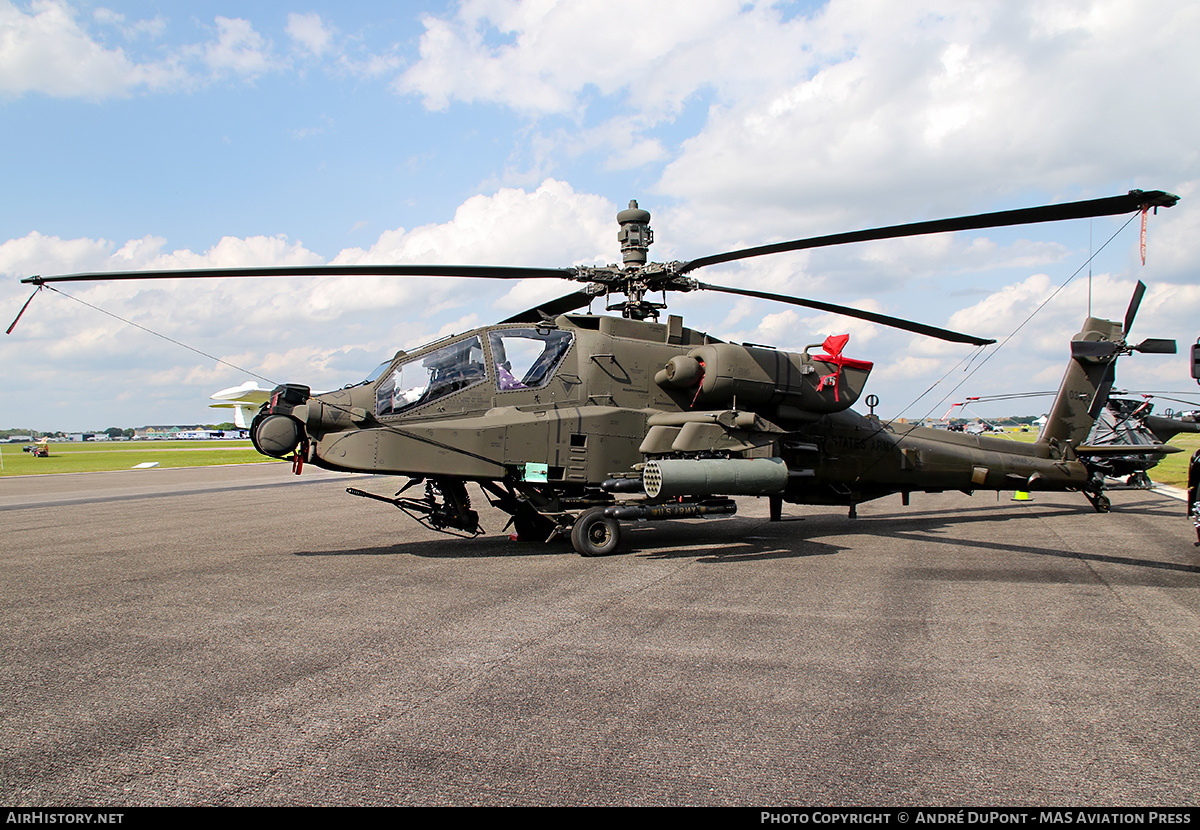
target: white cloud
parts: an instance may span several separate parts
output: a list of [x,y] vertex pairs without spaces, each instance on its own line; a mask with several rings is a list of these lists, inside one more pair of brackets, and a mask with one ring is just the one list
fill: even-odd
[[0,94],[15,96],[35,92],[57,97],[101,98],[125,94],[136,88],[160,88],[180,81],[180,74],[170,61],[136,64],[119,48],[105,48],[79,24],[71,8],[58,0],[35,0],[26,13],[7,0],[0,0]]
[[97,8],[93,13],[93,18],[97,23],[114,27],[128,40],[134,40],[144,37],[155,39],[162,36],[166,29],[167,21],[161,16],[156,16],[151,19],[129,21],[126,16],[106,8]]
[[224,237],[215,245],[200,255],[185,249],[158,256],[150,265],[155,269],[245,267],[280,265],[310,265],[319,264],[323,261],[319,255],[307,250],[298,242],[290,242],[285,235],[271,236],[258,236],[246,238]]
[[252,77],[270,70],[273,64],[269,41],[256,31],[250,22],[239,18],[227,18],[218,16],[215,20],[217,31],[217,40],[203,45],[203,59],[210,70],[217,75],[229,73],[244,77]]
[[[450,15],[425,17],[419,58],[396,82],[399,91],[420,96],[431,110],[455,103],[497,103],[529,116],[568,115],[572,123],[530,136],[539,160],[530,167],[546,176],[561,155],[599,154],[608,169],[633,169],[670,160],[655,189],[680,201],[686,223],[718,246],[782,234],[784,238],[869,224],[968,212],[1001,193],[1022,205],[1024,192],[1044,193],[1056,200],[1103,194],[1090,189],[1114,181],[1130,186],[1173,188],[1179,160],[1200,161],[1190,137],[1200,133],[1200,112],[1180,93],[1200,86],[1200,65],[1188,56],[1200,32],[1200,6],[1181,0],[1147,5],[1118,0],[1054,4],[1028,2],[830,2],[812,17],[784,18],[773,3],[585,4],[480,0],[461,4]],[[656,133],[702,95],[712,97],[702,130],[672,147]],[[1144,130],[1146,112],[1156,112],[1155,130]]]
[[321,56],[332,49],[334,32],[332,28],[326,26],[318,13],[313,12],[304,14],[296,13],[288,14],[286,30],[289,35],[302,50],[316,57]]
[[[66,0],[34,0],[26,12],[9,0],[0,0],[0,94],[15,96],[36,93],[62,98],[104,99],[127,96],[138,91],[184,91],[222,77],[252,78],[286,65],[272,54],[271,43],[246,20],[221,17],[215,18],[215,37],[205,42],[164,48],[161,59],[139,60],[120,48],[111,48],[79,18]],[[146,37],[156,40],[165,34],[167,23],[162,17],[128,22],[123,14],[98,8],[91,17],[97,26],[115,28],[127,42]],[[307,38],[306,45],[317,45],[315,29],[300,23],[299,29]]]
[[[731,55],[721,53],[730,29],[739,26],[747,44],[752,33],[763,36],[777,16],[768,4],[747,4],[733,0],[663,0],[650,4],[624,0],[602,4],[476,0],[460,4],[452,18],[424,17],[419,59],[397,80],[398,91],[420,95],[430,109],[444,109],[452,102],[494,101],[527,113],[571,112],[579,108],[593,91],[605,96],[623,92],[636,102],[637,111],[666,115],[675,112],[701,86],[718,82],[721,70],[731,67]],[[750,50],[737,57],[743,63],[758,63],[762,58]]]
[[[1177,95],[1200,84],[1200,65],[1188,57],[1188,45],[1200,37],[1200,7],[1185,2],[1088,4],[1089,13],[1039,17],[1040,3],[942,4],[832,3],[817,20],[795,29],[795,48],[814,45],[824,32],[833,44],[853,40],[854,50],[825,61],[814,72],[789,83],[786,68],[777,82],[764,81],[761,93],[713,107],[704,130],[685,143],[679,157],[667,167],[659,187],[692,201],[721,206],[709,221],[724,220],[768,203],[786,207],[809,228],[850,211],[867,220],[954,213],[973,206],[979,193],[1053,192],[1116,179],[1152,187],[1175,186],[1158,180],[1182,159],[1197,157],[1188,137],[1200,133],[1200,114]],[[1157,112],[1156,129],[1146,132],[1143,119],[1147,111]]]
[[102,269],[104,261],[112,254],[113,245],[105,240],[82,239],[64,240],[55,236],[46,236],[35,231],[21,238],[8,240],[0,245],[0,273],[18,277],[97,270]]
[[[861,350],[877,338],[881,332],[880,326],[854,317],[830,313],[814,313],[806,308],[801,311],[787,307],[773,306],[782,310],[767,313],[755,322],[752,328],[743,328],[739,330],[719,329],[717,333],[724,339],[734,342],[744,342],[770,345],[790,351],[802,351],[806,346],[822,343],[828,335],[849,333],[851,337],[847,355]],[[856,306],[864,310],[885,313],[879,303],[872,301],[863,301]],[[761,308],[773,307],[769,303]]]
[[339,70],[355,77],[376,78],[390,75],[399,69],[403,63],[400,57],[393,53],[379,54],[365,53],[360,56],[347,53],[339,56],[336,65]]
[[454,219],[446,223],[425,225],[409,230],[401,228],[384,232],[370,249],[346,249],[335,259],[339,263],[373,262],[526,265],[545,267],[565,267],[575,264],[597,264],[596,251],[614,250],[617,227],[613,218],[617,211],[613,204],[597,196],[575,192],[569,184],[549,178],[531,192],[516,188],[504,188],[489,196],[479,195],[469,198],[456,210]]
[[[980,302],[953,315],[950,325],[1001,339],[1023,327],[1005,347],[1002,363],[1019,366],[1016,377],[1060,375],[1067,356],[1066,343],[1080,327],[1089,310],[1089,287],[1086,278],[1076,278],[1035,315],[1034,311],[1058,289],[1045,275],[1037,275],[1004,287]],[[1178,340],[1180,354],[1174,357],[1134,354],[1119,361],[1121,383],[1148,386],[1138,378],[1160,376],[1170,388],[1189,376],[1185,354],[1196,333],[1195,315],[1200,306],[1200,286],[1177,284],[1155,280],[1149,283],[1130,334],[1131,344],[1150,337]],[[1099,274],[1092,279],[1090,306],[1092,316],[1122,322],[1134,290],[1136,278]]]

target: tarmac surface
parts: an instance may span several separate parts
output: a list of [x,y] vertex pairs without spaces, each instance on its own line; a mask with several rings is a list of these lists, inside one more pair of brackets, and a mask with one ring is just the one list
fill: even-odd
[[854,805],[1185,805],[1200,794],[1200,558],[1182,503],[1154,492],[1114,491],[1112,514],[1097,515],[1080,494],[1036,494],[1030,503],[988,494],[915,495],[906,509],[897,496],[860,506],[857,521],[841,509],[785,507],[785,522],[769,523],[765,501],[741,500],[739,516],[627,526],[619,556],[587,560],[566,546],[514,543],[501,530],[507,518],[476,501],[490,535],[464,541],[428,531],[387,505],[348,496],[348,484],[391,496],[396,480],[291,470],[280,464],[0,479],[0,561],[4,575],[0,712],[0,803],[18,806],[373,804]]

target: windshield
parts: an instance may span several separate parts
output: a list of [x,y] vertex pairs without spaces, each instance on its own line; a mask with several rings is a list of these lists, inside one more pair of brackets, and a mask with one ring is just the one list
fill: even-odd
[[391,364],[391,359],[385,361],[375,368],[359,385],[371,383],[378,379],[388,368]]
[[377,414],[381,416],[392,414],[431,402],[478,382],[487,376],[481,338],[476,335],[445,346],[427,354],[400,363],[377,388]]
[[550,380],[554,370],[571,345],[573,338],[573,333],[555,329],[515,328],[489,331],[489,341],[496,370],[498,391],[536,388],[544,385]]

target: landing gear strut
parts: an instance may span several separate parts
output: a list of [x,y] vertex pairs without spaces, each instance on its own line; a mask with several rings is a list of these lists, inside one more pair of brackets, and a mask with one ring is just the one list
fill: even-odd
[[1153,483],[1146,471],[1139,471],[1127,477],[1126,485],[1130,487],[1135,487],[1139,489],[1153,489]]

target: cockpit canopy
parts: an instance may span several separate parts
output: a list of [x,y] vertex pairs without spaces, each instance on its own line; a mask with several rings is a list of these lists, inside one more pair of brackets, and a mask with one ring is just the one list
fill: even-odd
[[491,330],[488,337],[497,377],[497,387],[499,391],[536,388],[544,386],[550,379],[561,358],[569,348],[573,340],[573,333],[556,329],[516,328]]
[[403,359],[386,374],[376,389],[376,409],[379,416],[393,415],[424,405],[481,382],[489,376],[488,366],[492,367],[491,375],[499,392],[539,388],[546,385],[574,340],[574,333],[551,328],[519,327],[494,329],[487,332],[487,355],[484,348],[484,337],[474,334],[410,358]]

